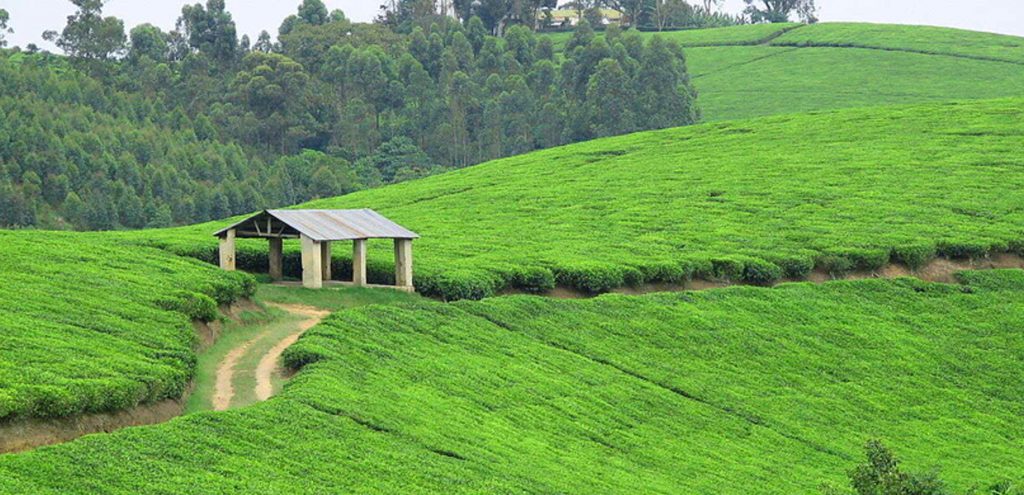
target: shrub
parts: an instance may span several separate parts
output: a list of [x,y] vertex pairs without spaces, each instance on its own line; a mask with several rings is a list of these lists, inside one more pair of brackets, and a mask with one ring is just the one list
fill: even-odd
[[762,260],[756,259],[747,261],[744,271],[743,279],[754,284],[770,285],[781,279],[783,275],[783,270],[776,264]]
[[819,256],[815,265],[833,276],[841,276],[845,275],[853,270],[855,266],[854,262],[845,256],[838,254],[824,254]]
[[892,258],[896,261],[905,265],[912,270],[917,270],[927,265],[930,261],[934,259],[937,253],[937,249],[934,244],[926,243],[915,244],[900,246],[893,249]]
[[512,275],[509,284],[513,287],[528,292],[544,292],[553,289],[556,283],[554,273],[549,269],[541,267],[519,267]]
[[774,258],[772,261],[781,268],[782,274],[785,278],[796,279],[804,279],[813,271],[815,264],[813,256],[805,256],[795,255],[793,256],[786,256]]
[[969,259],[973,260],[987,257],[990,250],[989,244],[983,241],[963,240],[958,240],[954,241],[948,241],[940,242],[937,247],[937,252],[942,256],[953,259]]
[[724,257],[722,258],[713,258],[710,260],[712,265],[712,278],[716,280],[733,281],[739,281],[744,279],[745,271],[745,264],[743,260],[731,257]]
[[[555,271],[555,277],[558,283],[584,292],[596,294],[606,292],[626,284],[625,269],[615,265],[596,262],[575,262],[558,267]],[[632,269],[631,277],[642,277],[638,270]]]
[[215,320],[218,315],[218,309],[217,302],[210,297],[203,294],[188,291],[178,290],[159,297],[155,302],[158,307],[171,311],[175,311],[183,314],[189,317],[189,319],[207,322]]

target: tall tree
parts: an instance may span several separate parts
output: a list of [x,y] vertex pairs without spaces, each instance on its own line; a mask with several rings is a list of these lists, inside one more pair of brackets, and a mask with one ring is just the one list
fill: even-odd
[[303,3],[299,6],[297,14],[298,18],[310,25],[321,25],[327,23],[330,19],[328,11],[324,3],[320,0],[303,0]]
[[168,36],[157,27],[150,24],[142,24],[132,29],[130,33],[130,46],[128,56],[129,60],[137,62],[145,56],[156,62],[162,62],[167,60],[169,53]]
[[636,115],[630,107],[632,99],[628,77],[617,60],[606,58],[600,62],[587,87],[587,112],[591,120],[592,133],[594,137],[603,137],[631,132],[636,130]]
[[744,12],[749,15],[753,22],[767,22],[774,23],[790,21],[790,16],[795,13],[801,21],[814,24],[818,20],[816,16],[817,10],[814,0],[743,0],[748,5]]
[[123,21],[113,16],[103,17],[102,12],[105,0],[70,0],[79,9],[67,19],[67,24],[59,36],[55,31],[44,32],[44,38],[50,41],[54,41],[65,53],[74,58],[90,60],[104,60],[122,51],[126,42],[126,38]]
[[8,12],[4,9],[0,8],[0,48],[6,47],[7,43],[5,35],[14,31],[10,29],[9,24],[10,17]]
[[[226,11],[224,0],[208,0],[205,9],[202,4],[187,5],[182,8],[182,14],[178,21],[178,27],[186,36],[191,48],[221,62],[234,60],[236,55],[238,42],[235,24],[230,13]],[[97,1],[95,0],[75,0],[79,1]]]

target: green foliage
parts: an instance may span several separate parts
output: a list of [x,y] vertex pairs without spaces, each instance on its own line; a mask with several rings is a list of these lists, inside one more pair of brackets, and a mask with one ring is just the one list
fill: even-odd
[[180,398],[192,375],[195,358],[193,347],[195,336],[190,320],[212,321],[217,315],[217,304],[226,304],[253,294],[256,282],[248,275],[224,272],[195,260],[178,257],[157,249],[125,245],[96,235],[0,231],[0,276],[4,281],[5,295],[0,300],[0,326],[4,338],[0,350],[0,421],[16,417],[64,417],[76,414],[120,411],[143,403]]
[[[639,33],[640,37],[660,37],[686,47],[686,58],[695,87],[699,92],[703,120],[718,121],[772,115],[856,107],[952,100],[993,98],[1019,95],[1019,82],[1024,76],[1024,38],[943,28],[870,24],[828,23],[809,25],[785,24],[763,24],[657,33]],[[572,33],[545,34],[562,52]]]
[[[785,285],[774,289],[745,287],[697,292],[568,300],[521,296],[448,304],[429,301],[357,308],[336,313],[285,352],[285,363],[305,367],[276,398],[248,409],[188,416],[157,427],[128,429],[30,453],[0,457],[1,493],[77,493],[101,488],[108,493],[179,492],[187,485],[218,493],[722,493],[817,493],[821,484],[845,485],[844,473],[858,463],[865,433],[902,440],[900,453],[915,461],[899,468],[901,473],[940,469],[952,493],[965,493],[978,480],[1014,479],[1024,468],[1018,440],[1024,429],[1018,392],[1024,385],[1019,366],[1024,340],[1019,313],[1024,310],[1024,271],[970,272],[972,290],[908,279]],[[892,468],[874,472],[892,480]]]
[[[995,101],[852,110],[816,115],[786,116],[637,134],[531,153],[417,181],[301,205],[312,208],[372,208],[423,236],[414,244],[416,285],[426,294],[448,299],[489,296],[516,285],[517,273],[507,267],[554,272],[558,283],[586,291],[604,291],[623,285],[677,281],[692,277],[764,284],[783,278],[804,278],[816,267],[840,276],[851,271],[874,271],[893,261],[918,269],[936,256],[981,258],[1024,246],[1024,215],[1018,207],[1024,187],[1024,159],[1015,150],[1024,126],[1024,104],[1018,99]],[[146,235],[177,252],[212,260],[217,245],[211,235],[224,222]],[[379,269],[370,273],[375,280],[392,271],[391,246],[373,244],[368,256]],[[240,259],[252,252],[256,263],[241,266],[265,272],[265,243],[240,242]],[[288,246],[289,259],[297,259],[296,246]]]
[[850,47],[894,49],[930,54],[935,54],[1024,64],[1024,38],[1012,36],[939,27],[852,23],[828,23],[808,26],[791,31],[772,41],[773,45],[789,46]]
[[72,58],[96,61],[103,61],[121,52],[126,42],[126,38],[123,21],[113,16],[103,17],[102,10],[106,0],[70,0],[78,8],[73,15],[69,16],[65,27],[58,37],[56,32],[48,31],[43,37],[53,42]]
[[859,466],[850,472],[850,478],[851,486],[858,495],[946,495],[950,493],[935,473],[920,475],[906,472],[901,469],[899,460],[878,440],[871,440],[865,447],[867,462]]

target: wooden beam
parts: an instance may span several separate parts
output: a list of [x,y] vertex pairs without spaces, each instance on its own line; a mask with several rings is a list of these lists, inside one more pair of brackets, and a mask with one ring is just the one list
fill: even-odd
[[394,239],[396,282],[396,286],[401,289],[414,291],[413,276],[412,239]]
[[367,241],[364,239],[356,239],[353,244],[353,283],[357,286],[366,286],[367,282]]
[[320,243],[322,264],[322,277],[323,281],[328,281],[332,280],[332,258],[331,241],[324,241]]
[[303,286],[312,289],[319,289],[323,287],[322,253],[320,243],[304,235],[301,236],[302,254],[302,272]]
[[223,270],[232,271],[236,270],[236,250],[235,241],[236,233],[235,229],[229,229],[220,239],[219,253],[220,261],[220,266]]
[[279,281],[283,279],[283,240],[280,238],[269,238],[269,274],[272,280]]

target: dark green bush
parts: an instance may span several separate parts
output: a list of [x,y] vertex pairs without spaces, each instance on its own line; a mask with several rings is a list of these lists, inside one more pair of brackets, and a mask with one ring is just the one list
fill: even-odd
[[892,258],[896,261],[905,265],[912,270],[920,269],[934,259],[937,253],[936,245],[929,243],[915,244],[900,246],[893,249]]
[[843,276],[854,270],[855,266],[854,262],[845,256],[837,254],[824,254],[819,256],[815,265],[833,276]]
[[745,261],[737,258],[729,257],[725,258],[715,258],[711,259],[712,269],[712,278],[716,280],[733,281],[739,281],[744,279],[745,273]]
[[775,265],[781,268],[783,277],[797,280],[807,278],[813,270],[815,265],[813,256],[803,256],[795,255],[793,256],[784,256],[775,258],[771,260]]
[[509,283],[513,287],[528,292],[544,292],[553,289],[556,284],[554,273],[549,269],[541,267],[521,267],[514,272]]
[[783,270],[776,264],[762,260],[756,259],[752,259],[746,262],[743,279],[748,282],[756,284],[769,285],[774,283],[781,279],[783,275]]
[[940,242],[937,247],[938,254],[945,257],[953,259],[969,259],[973,260],[988,257],[990,250],[990,245],[984,241],[962,240],[950,241]]
[[437,274],[423,274],[416,281],[418,291],[425,296],[439,298],[445,300],[455,300],[466,299],[477,300],[493,296],[504,283],[486,272],[468,271],[453,271]]
[[[615,265],[596,262],[576,262],[558,267],[555,271],[555,277],[559,284],[585,292],[594,294],[606,292],[626,284],[625,269]],[[635,277],[639,275],[639,270],[633,269],[630,276]]]
[[160,296],[155,302],[158,307],[164,309],[181,313],[189,317],[189,319],[207,322],[215,320],[218,315],[218,307],[217,302],[210,297],[203,294],[187,291],[179,290]]

